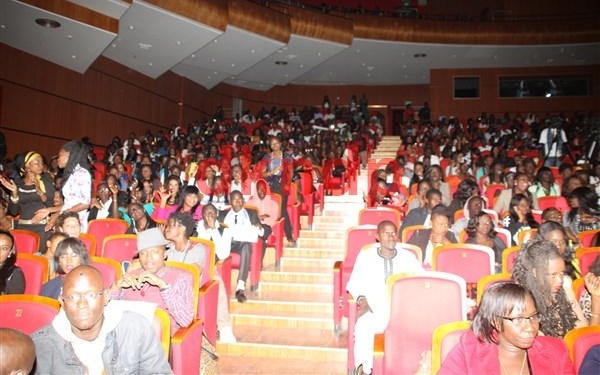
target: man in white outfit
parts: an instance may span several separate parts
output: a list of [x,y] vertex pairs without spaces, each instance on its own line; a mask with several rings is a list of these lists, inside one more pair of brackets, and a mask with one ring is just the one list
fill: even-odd
[[373,347],[375,334],[383,332],[388,324],[390,309],[386,286],[387,279],[393,274],[405,272],[416,272],[422,270],[422,266],[413,253],[403,249],[396,249],[397,236],[398,230],[395,224],[390,221],[383,221],[378,225],[376,237],[380,245],[363,250],[358,254],[355,265],[347,286],[347,291],[354,297],[359,308],[355,328],[355,334],[354,355],[357,374],[370,374],[373,366]]

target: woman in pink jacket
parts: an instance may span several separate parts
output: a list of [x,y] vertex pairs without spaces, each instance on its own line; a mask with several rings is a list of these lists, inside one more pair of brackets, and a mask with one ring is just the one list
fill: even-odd
[[516,374],[576,374],[565,344],[561,339],[545,336],[538,336],[539,324],[540,319],[531,293],[522,286],[511,282],[494,283],[484,294],[477,314],[472,323],[469,331],[462,335],[460,341],[445,358],[438,375],[457,374],[488,374],[493,375]]

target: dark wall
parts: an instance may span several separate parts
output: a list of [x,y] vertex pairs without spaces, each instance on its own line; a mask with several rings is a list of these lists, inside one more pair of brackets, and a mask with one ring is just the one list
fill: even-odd
[[[69,140],[88,136],[94,144],[107,145],[115,134],[125,139],[131,131],[141,135],[148,129],[155,133],[159,130],[167,131],[173,123],[185,125],[195,120],[203,121],[211,116],[218,105],[222,105],[231,117],[233,98],[243,99],[244,108],[256,111],[262,107],[300,108],[306,105],[320,106],[324,95],[328,95],[333,105],[348,105],[351,95],[356,94],[358,98],[365,93],[372,107],[390,117],[392,108],[403,108],[405,101],[410,100],[417,107],[429,100],[434,118],[440,114],[464,117],[476,116],[483,111],[490,113],[564,112],[600,110],[600,66],[541,69],[504,69],[432,70],[430,85],[394,86],[296,86],[276,87],[266,92],[248,90],[222,84],[210,91],[174,73],[167,73],[155,80],[149,78],[105,58],[99,58],[85,74],[78,74],[0,43],[0,91],[1,95],[0,125],[7,138],[9,158],[19,152],[34,149],[48,156],[56,154],[62,144]],[[498,76],[500,75],[590,74],[593,78],[592,96],[583,98],[522,99],[498,99]],[[458,75],[479,75],[481,79],[481,99],[453,100],[453,77]]]

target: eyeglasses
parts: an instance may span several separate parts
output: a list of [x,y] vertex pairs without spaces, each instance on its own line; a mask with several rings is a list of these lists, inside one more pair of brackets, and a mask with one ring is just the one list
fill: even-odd
[[74,294],[67,296],[62,296],[62,298],[65,303],[72,304],[77,304],[80,300],[84,299],[89,303],[93,302],[105,292],[104,288],[98,292],[90,292],[83,294]]
[[548,277],[550,279],[556,279],[558,277],[563,280],[566,274],[565,272],[554,272],[556,273],[549,274]]
[[80,254],[72,252],[73,253],[66,253],[59,255],[59,259],[65,259],[69,257],[70,258],[79,258],[80,256]]
[[98,189],[99,194],[100,193],[105,192],[110,192],[110,189],[108,188],[101,188],[103,189]]
[[514,324],[518,326],[524,326],[526,322],[527,321],[532,324],[537,324],[540,322],[540,318],[539,313],[536,312],[536,313],[528,317],[502,317],[502,319],[511,321]]

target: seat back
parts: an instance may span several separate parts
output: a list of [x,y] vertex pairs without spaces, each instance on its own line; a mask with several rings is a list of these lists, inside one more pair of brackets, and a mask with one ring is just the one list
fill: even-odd
[[[87,233],[93,235],[96,239],[97,243],[102,244],[105,238],[111,235],[121,234],[125,233],[128,227],[128,223],[124,220],[116,218],[106,218],[102,219],[98,219],[92,220],[88,223],[88,228]],[[95,249],[92,255],[97,255],[97,249]]]
[[401,242],[403,243],[407,243],[414,234],[418,231],[423,229],[427,229],[428,227],[424,225],[414,225],[412,226],[408,226],[404,228],[401,234]]
[[539,209],[543,211],[548,208],[553,207],[564,213],[571,209],[565,197],[559,196],[545,196],[537,198],[538,204]]
[[113,259],[95,256],[91,256],[92,266],[98,270],[102,275],[104,283],[104,288],[109,289],[112,284],[123,276],[121,264],[117,261]]
[[170,267],[175,268],[183,272],[186,272],[192,275],[193,279],[194,303],[193,302],[194,310],[194,318],[197,319],[198,317],[198,307],[200,284],[200,272],[198,268],[194,265],[188,264],[182,262],[170,261],[166,261],[165,265]]
[[346,232],[346,242],[345,246],[346,250],[346,255],[344,261],[344,269],[353,268],[358,254],[365,245],[371,244],[376,242],[377,228],[375,225],[363,225],[349,228]]
[[592,241],[595,235],[597,235],[600,231],[600,230],[586,230],[588,231],[583,231],[578,233],[578,237],[583,248],[588,248],[592,246]]
[[573,281],[572,285],[572,289],[575,295],[577,301],[579,301],[584,291],[586,291],[585,284],[585,278],[581,277]]
[[383,207],[378,207],[376,208],[365,208],[359,211],[359,216],[358,225],[365,225],[369,224],[373,225],[377,225],[383,221],[388,220],[395,224],[398,229],[400,225],[401,217],[399,210]]
[[112,235],[105,238],[103,242],[101,257],[113,259],[121,263],[131,261],[137,250],[137,236],[134,234],[121,234],[117,235]]
[[160,339],[162,347],[165,352],[167,358],[169,358],[170,341],[171,337],[170,330],[170,319],[169,315],[166,311],[161,308],[157,307],[155,311],[153,323],[153,327],[155,331]]
[[587,248],[583,248],[576,251],[575,257],[579,260],[581,273],[582,275],[586,275],[589,271],[591,265],[594,261],[600,254],[600,247],[589,247]]
[[505,249],[502,254],[502,272],[510,274],[514,265],[515,260],[519,250],[520,250],[521,246],[517,245],[518,246],[513,246]]
[[18,329],[26,334],[30,335],[38,329],[50,323],[54,318],[60,309],[60,304],[58,300],[51,298],[42,296],[25,294],[13,294],[11,295],[0,295],[0,327]]
[[512,242],[511,235],[509,230],[504,228],[494,228],[497,237],[499,237],[504,243],[506,247],[510,247],[512,246]]
[[432,374],[436,374],[439,370],[448,353],[458,344],[462,335],[469,330],[470,325],[470,321],[459,321],[441,325],[435,329],[433,334],[432,355]]
[[96,255],[97,247],[97,242],[95,237],[94,236],[87,233],[79,233],[79,238],[84,245],[88,251],[89,256],[94,256]]
[[213,241],[207,240],[195,237],[191,237],[189,240],[195,244],[200,244],[204,248],[205,254],[205,258],[204,267],[202,272],[200,276],[200,286],[207,284],[210,281],[214,280],[215,264],[216,259],[215,252],[215,246]]
[[22,269],[25,279],[25,294],[39,295],[43,284],[48,281],[49,275],[49,262],[47,258],[41,256],[25,253],[18,253],[17,258],[16,265]]
[[494,197],[496,197],[498,192],[503,190],[507,188],[502,184],[491,184],[487,186],[485,195],[488,201],[488,203],[489,207],[493,207]]
[[446,272],[462,277],[468,283],[476,283],[484,276],[494,274],[494,255],[493,250],[486,246],[471,244],[448,244],[434,248],[432,256],[432,270]]
[[499,274],[494,274],[485,276],[480,279],[477,284],[477,301],[476,299],[477,306],[479,306],[484,292],[493,284],[498,282],[511,281],[511,275],[507,273],[501,273]]
[[564,340],[569,350],[570,357],[575,366],[575,373],[578,373],[584,358],[590,348],[600,342],[599,338],[600,336],[600,326],[596,325],[595,326],[591,326],[576,328],[570,331],[565,335]]
[[522,245],[527,242],[534,237],[537,230],[536,228],[532,228],[530,229],[526,229],[519,232],[517,238],[517,245]]
[[465,302],[466,286],[465,281],[456,275],[440,272],[429,272],[425,271],[420,273],[402,273],[391,276],[387,282],[388,293],[391,302],[390,321],[385,331],[384,342],[384,373],[412,373],[416,369],[421,358],[421,353],[431,350],[433,332],[439,326],[446,323],[466,320],[466,306]]
[[33,254],[39,250],[40,244],[40,236],[36,233],[28,230],[18,229],[14,229],[9,232],[13,235],[15,241],[15,245],[16,249],[19,254],[25,253],[29,254]]

